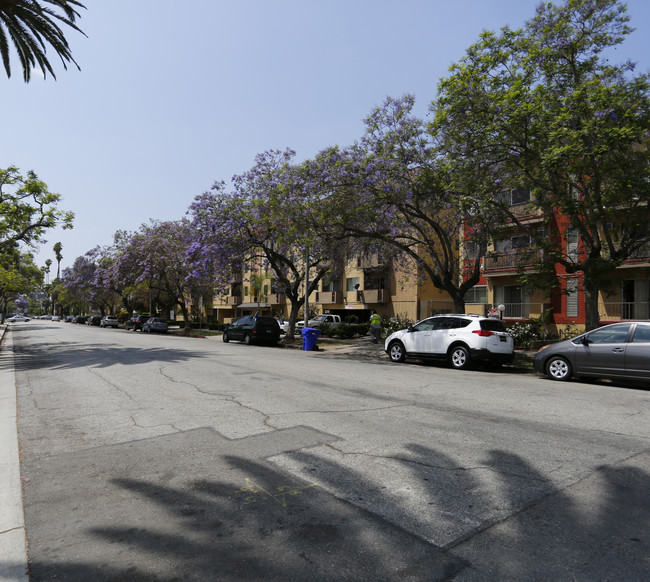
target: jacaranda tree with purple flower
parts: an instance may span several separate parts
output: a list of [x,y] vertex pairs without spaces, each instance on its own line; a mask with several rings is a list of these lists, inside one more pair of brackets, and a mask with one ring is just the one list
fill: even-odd
[[122,293],[127,289],[144,289],[149,295],[150,305],[164,310],[179,307],[186,323],[191,319],[190,301],[202,295],[212,295],[211,281],[201,278],[192,268],[187,259],[187,247],[193,236],[191,222],[185,218],[175,221],[153,221],[149,224],[143,224],[138,231],[131,233],[121,233],[119,249],[111,263],[107,275]]
[[359,142],[348,148],[328,148],[308,163],[314,176],[320,174],[319,188],[332,194],[326,197],[327,212],[331,222],[331,237],[349,238],[357,242],[357,251],[393,256],[393,262],[402,259],[403,269],[408,261],[415,266],[418,274],[449,294],[458,312],[464,312],[464,294],[480,280],[480,254],[466,254],[461,242],[466,233],[474,246],[485,248],[491,222],[485,222],[485,203],[455,188],[453,170],[437,152],[435,140],[423,120],[413,114],[414,96],[408,95],[402,98],[389,98],[365,119],[366,133]]
[[246,263],[263,266],[270,273],[275,290],[284,295],[290,304],[290,333],[292,333],[299,311],[304,305],[306,295],[316,290],[320,281],[332,268],[332,259],[340,254],[340,243],[325,238],[311,226],[319,223],[318,217],[322,211],[322,194],[305,175],[304,166],[291,164],[295,152],[271,150],[257,156],[253,167],[248,171],[233,178],[233,187],[230,192],[223,183],[216,184],[211,191],[197,197],[190,208],[195,238],[187,253],[199,273],[212,275],[219,290],[226,291],[234,283],[241,281],[241,268]]

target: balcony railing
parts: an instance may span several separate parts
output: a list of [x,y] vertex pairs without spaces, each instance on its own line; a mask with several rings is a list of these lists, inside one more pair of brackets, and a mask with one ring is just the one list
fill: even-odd
[[513,251],[509,252],[495,253],[490,256],[485,257],[484,262],[484,273],[494,271],[515,270],[520,267],[532,267],[536,261],[542,259],[543,253],[541,249],[533,251]]
[[650,302],[599,302],[599,316],[601,320],[645,320],[650,319]]
[[225,298],[225,301],[226,305],[232,306],[236,306],[242,303],[242,297],[240,296],[229,296]]
[[517,204],[509,207],[510,212],[518,219],[528,217],[537,217],[542,215],[542,211],[539,207],[532,203],[526,203],[522,204]]
[[282,305],[286,304],[286,297],[284,294],[280,293],[278,294],[269,294],[267,298],[267,303],[270,305]]
[[382,289],[370,289],[366,290],[357,290],[357,302],[366,303],[364,304],[383,303],[384,301],[384,294]]
[[[625,260],[628,261],[650,261],[650,243],[649,243],[642,246],[638,249],[629,255]],[[605,244],[602,249],[601,254],[603,258],[609,258],[611,255],[609,247]],[[616,252],[620,247],[620,243],[614,241],[613,245]]]
[[316,294],[315,303],[320,304],[341,304],[343,301],[343,295],[341,291],[318,291]]
[[505,303],[501,304],[505,307],[503,314],[503,319],[528,319],[541,317],[545,310],[549,308],[548,304],[542,303]]

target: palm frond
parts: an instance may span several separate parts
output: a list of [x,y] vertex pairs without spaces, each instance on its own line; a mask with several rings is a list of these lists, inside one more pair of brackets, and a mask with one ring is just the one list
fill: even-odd
[[14,46],[23,70],[23,76],[26,83],[30,80],[32,67],[39,66],[45,76],[49,73],[56,79],[54,71],[46,55],[48,45],[54,50],[61,60],[65,70],[70,62],[81,69],[73,57],[63,29],[59,24],[62,24],[84,34],[75,22],[80,15],[78,9],[86,7],[77,0],[0,0],[0,53],[7,76],[11,77],[10,54],[10,43]]

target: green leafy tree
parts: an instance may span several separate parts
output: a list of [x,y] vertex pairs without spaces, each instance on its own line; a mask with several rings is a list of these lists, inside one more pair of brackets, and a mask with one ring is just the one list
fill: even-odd
[[0,0],[0,53],[7,76],[11,77],[10,48],[13,45],[23,70],[23,77],[26,83],[30,81],[32,68],[39,66],[45,77],[49,73],[56,79],[54,71],[46,55],[47,46],[52,47],[66,70],[68,63],[73,63],[79,68],[72,55],[61,24],[83,33],[75,23],[79,15],[78,9],[86,7],[76,0]]
[[28,295],[41,285],[43,280],[43,275],[41,271],[34,263],[31,253],[21,253],[17,245],[15,243],[13,247],[5,247],[0,253],[0,311],[4,322],[9,302],[19,295]]
[[61,196],[48,190],[47,184],[39,179],[33,171],[29,171],[26,176],[21,175],[18,168],[12,166],[6,169],[0,169],[0,251],[8,248],[12,248],[15,243],[23,243],[27,245],[34,245],[42,240],[44,233],[49,229],[60,226],[66,229],[72,228],[74,213],[63,211],[57,207]]
[[[546,218],[546,230],[530,230],[545,261],[538,265],[540,271],[559,264],[569,273],[582,274],[584,292],[587,330],[599,326],[598,295],[611,279],[613,270],[626,260],[647,251],[650,233],[649,168],[650,105],[648,76],[634,74],[632,63],[613,65],[607,58],[631,31],[625,5],[615,0],[568,0],[560,5],[540,3],[536,14],[520,31],[505,27],[499,33],[485,32],[440,84],[438,98],[432,107],[436,116],[433,123],[442,152],[452,161],[459,177],[459,188],[468,183],[478,195],[514,187],[528,188]],[[569,253],[562,234],[565,230],[578,233],[580,253]]]

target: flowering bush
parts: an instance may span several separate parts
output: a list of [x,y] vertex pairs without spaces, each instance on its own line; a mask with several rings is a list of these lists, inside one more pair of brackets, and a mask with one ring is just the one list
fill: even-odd
[[415,323],[403,314],[398,314],[393,317],[387,320],[382,322],[382,337],[385,338],[396,331],[407,328]]
[[530,348],[533,342],[543,340],[542,336],[539,331],[538,326],[531,322],[524,322],[520,323],[517,323],[507,329],[514,339],[515,348]]

